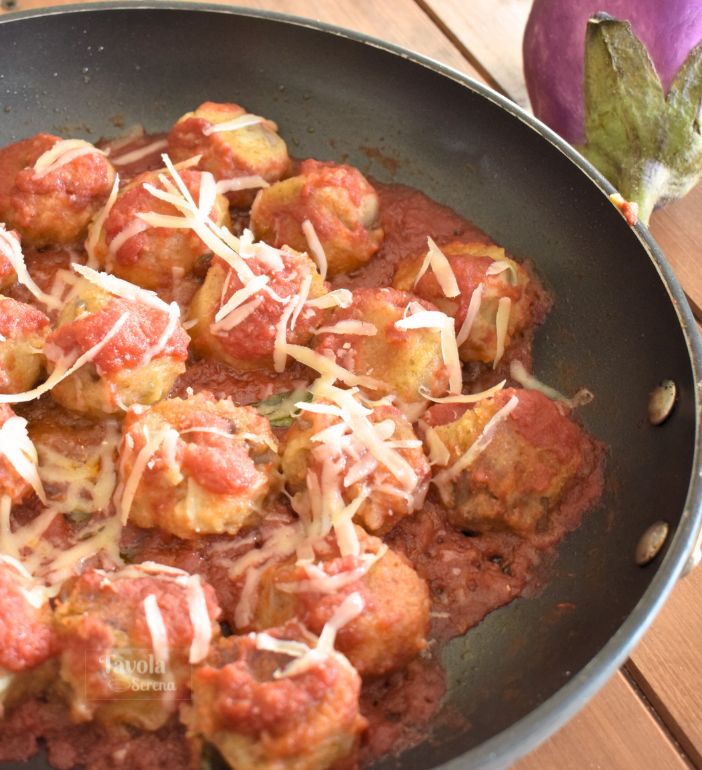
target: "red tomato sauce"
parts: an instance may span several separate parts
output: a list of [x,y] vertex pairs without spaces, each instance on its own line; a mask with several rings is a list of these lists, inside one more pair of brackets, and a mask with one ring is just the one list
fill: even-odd
[[[102,310],[62,326],[47,337],[47,343],[58,347],[66,354],[75,353],[82,354],[105,338],[124,312],[128,314],[127,320],[107,344],[103,346],[93,359],[98,371],[108,374],[125,369],[133,369],[145,363],[143,354],[158,342],[167,325],[169,319],[166,313],[140,303],[128,302],[114,297]],[[172,357],[183,362],[187,357],[188,337],[182,328],[178,326],[156,357]]]
[[[418,574],[428,582],[431,599],[431,625],[428,650],[404,669],[364,683],[361,696],[362,714],[370,722],[358,757],[366,763],[390,752],[398,752],[424,740],[445,692],[445,680],[435,652],[437,646],[477,625],[487,614],[524,594],[539,591],[556,543],[579,524],[583,511],[600,497],[603,481],[600,467],[566,496],[545,532],[519,537],[509,533],[466,534],[452,527],[432,490],[421,514],[405,518],[386,539],[387,544],[409,558]],[[137,733],[124,727],[107,730],[97,724],[73,725],[63,705],[26,701],[0,723],[0,760],[29,759],[37,750],[38,736],[44,736],[51,765],[62,770],[81,764],[89,770],[107,770],[117,764],[137,770],[152,770],[156,767],[185,770],[191,761],[182,726],[169,726],[153,733]],[[428,234],[440,245],[451,240],[493,243],[478,227],[416,190],[401,185],[373,183],[380,196],[380,223],[386,235],[379,252],[360,271],[334,279],[333,288],[391,286],[395,266],[402,258],[423,254]],[[129,563],[153,560],[202,575],[214,589],[225,622],[233,618],[241,590],[241,580],[232,580],[228,571],[232,561],[264,542],[261,529],[242,531],[236,537],[208,536],[187,542],[157,530],[143,530],[128,524],[122,532],[121,552]],[[220,362],[191,360],[187,370],[175,384],[172,395],[182,396],[203,390],[247,404],[312,381],[311,373],[294,363],[281,375],[237,371]],[[143,348],[155,342],[164,326],[145,309],[119,340],[105,348],[95,362],[107,372],[134,364]],[[86,349],[100,340],[120,315],[118,299],[94,326],[76,321],[51,340],[65,351]],[[506,356],[495,372],[481,365],[469,365],[464,368],[476,391],[508,376],[510,356]],[[537,446],[542,439],[538,420],[531,420],[528,398],[517,426]],[[127,179],[161,164],[154,153],[119,170]],[[539,288],[533,290],[533,322],[541,323],[550,305],[550,298]],[[456,418],[463,408],[436,405],[427,415],[434,425]],[[512,355],[531,368],[531,334],[515,344]],[[214,454],[222,450],[219,442],[207,440],[214,456],[195,472],[215,477],[220,472]],[[286,506],[278,502],[269,529],[291,520]],[[175,337],[169,342],[169,354],[185,357],[185,341]],[[267,704],[266,720],[286,705]],[[142,137],[120,153],[147,145],[147,138]],[[573,445],[568,436],[563,434],[564,452]],[[235,483],[246,484],[246,473]]]

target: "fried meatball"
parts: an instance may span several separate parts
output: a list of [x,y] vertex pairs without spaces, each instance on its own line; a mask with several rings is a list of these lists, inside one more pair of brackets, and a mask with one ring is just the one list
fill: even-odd
[[315,343],[316,350],[355,374],[370,377],[379,381],[377,389],[370,391],[377,395],[393,394],[404,406],[424,401],[420,388],[435,396],[444,395],[450,378],[443,360],[440,331],[433,329],[419,329],[399,330],[395,324],[403,318],[410,303],[420,304],[425,310],[437,310],[432,306],[408,293],[386,288],[364,288],[353,291],[353,300],[350,307],[335,309],[327,325],[333,327],[340,322],[361,321],[376,327],[373,334],[323,333],[318,336]]
[[[194,671],[192,678],[192,707],[185,712],[190,734],[202,738],[215,746],[229,766],[238,770],[325,770],[334,766],[353,752],[366,723],[359,711],[360,679],[349,663],[337,654],[321,657],[300,673],[284,676],[275,676],[295,659],[281,653],[258,648],[256,635],[223,639],[215,647],[206,663]],[[291,623],[268,634],[275,638],[314,646],[316,640],[297,623]]]
[[31,591],[35,586],[0,556],[0,719],[3,710],[23,698],[32,695],[37,695],[49,686],[56,673],[55,657],[56,651],[56,642],[51,623],[51,611],[48,604],[33,599],[39,598],[35,594],[30,602]]
[[[216,619],[219,613],[213,590],[197,576],[158,573],[158,564],[152,574],[142,565],[113,573],[90,570],[65,584],[54,613],[54,620],[61,656],[60,675],[65,695],[69,702],[72,716],[77,721],[97,720],[106,725],[121,723],[134,725],[147,730],[155,730],[162,726],[186,698],[191,674],[190,662],[198,662],[206,656],[210,638],[216,639],[220,631]],[[206,615],[210,621],[209,629],[193,626],[192,616],[198,619]]]
[[383,238],[383,229],[378,225],[379,201],[376,191],[358,170],[347,165],[306,160],[300,165],[299,174],[259,191],[251,210],[251,225],[256,237],[275,246],[288,245],[299,251],[310,251],[310,245],[303,229],[303,223],[309,220],[326,255],[329,277],[353,271],[368,262],[378,250]]
[[[20,474],[12,461],[14,451],[20,451],[30,463],[36,464],[35,450],[31,442],[26,445],[26,435],[20,446],[16,445],[18,439],[16,429],[20,434],[24,434],[26,422],[23,418],[19,418],[7,404],[0,404],[0,506],[7,504],[4,498],[8,498],[10,503],[20,502],[31,493],[32,487],[24,477]],[[9,430],[12,426],[13,430]]]
[[14,250],[12,240],[19,243],[20,239],[19,234],[14,231],[7,231],[5,227],[4,223],[0,222],[0,291],[7,289],[16,281],[17,276],[11,260],[12,251]]
[[581,492],[601,471],[601,451],[595,443],[570,417],[567,408],[536,391],[509,388],[479,402],[451,422],[434,426],[435,433],[450,453],[447,468],[435,467],[434,480],[447,507],[449,519],[454,526],[473,531],[509,531],[519,534],[537,533],[547,527],[549,518],[572,494],[584,508],[592,502],[591,496]]
[[[111,334],[108,340],[90,360],[52,389],[52,397],[66,408],[98,417],[117,412],[134,404],[152,404],[162,399],[185,368],[189,338],[179,323],[174,323],[166,309],[139,299],[126,299],[112,295],[84,279],[59,316],[58,327],[48,336],[45,351],[49,372],[61,364],[71,364]],[[115,325],[124,317],[120,327],[114,332]]]
[[[285,141],[278,135],[276,123],[265,118],[237,129],[236,124],[229,130],[220,129],[235,120],[247,121],[247,111],[238,104],[205,102],[194,111],[186,114],[175,123],[168,136],[168,153],[175,162],[185,161],[195,156],[201,156],[198,167],[213,174],[217,180],[230,180],[253,175],[260,176],[269,183],[278,181],[287,173],[290,162]],[[233,190],[227,193],[230,203],[239,208],[249,208],[255,194],[254,190]],[[258,116],[249,116],[254,119]]]
[[[530,276],[521,265],[506,256],[504,249],[494,245],[453,241],[441,247],[455,277],[460,294],[449,299],[445,296],[433,271],[429,268],[418,281],[415,281],[426,255],[404,259],[397,267],[393,282],[394,288],[412,292],[437,306],[443,312],[455,319],[460,358],[464,361],[493,363],[499,360],[512,341],[534,323],[531,307]],[[497,318],[501,300],[508,304],[509,314],[501,350],[498,343]],[[463,328],[471,301],[477,288],[480,293],[476,313],[469,327]]]
[[40,375],[44,363],[43,348],[48,331],[49,318],[40,311],[31,306],[0,295],[0,393],[20,393],[33,387]]
[[79,242],[85,235],[89,222],[105,203],[113,186],[115,171],[103,153],[86,142],[75,140],[63,140],[50,134],[39,134],[0,149],[0,220],[19,232],[24,243],[37,247]]
[[[132,523],[144,528],[156,527],[186,539],[209,533],[235,534],[242,526],[257,523],[262,514],[262,503],[270,491],[277,488],[277,445],[267,420],[250,407],[238,407],[229,399],[217,400],[208,394],[202,393],[186,399],[176,398],[165,400],[145,411],[133,409],[125,418],[120,449],[119,478],[123,489],[122,502]],[[141,460],[149,441],[152,449],[146,467]],[[131,487],[133,475],[143,468],[136,487]]]
[[361,494],[364,498],[354,517],[354,521],[371,533],[382,535],[390,531],[400,519],[421,508],[425,498],[430,476],[430,467],[410,422],[395,406],[384,404],[374,407],[367,416],[368,421],[391,442],[400,442],[396,450],[402,464],[401,473],[394,475],[388,467],[376,459],[372,453],[349,428],[333,443],[334,448],[323,442],[316,442],[314,437],[330,427],[343,424],[339,416],[303,411],[284,436],[281,447],[282,467],[286,485],[291,493],[296,494],[307,490],[308,474],[314,474],[321,489],[323,477],[328,476],[332,466],[338,478],[339,495],[344,505],[348,505]]
[[115,488],[115,471],[117,460],[117,448],[122,428],[117,418],[96,420],[64,409],[49,398],[40,402],[34,402],[24,413],[29,418],[28,432],[38,454],[38,471],[50,507],[69,516],[72,521],[86,520],[94,514],[111,511],[112,496]]
[[[296,618],[314,633],[319,634],[346,597],[355,592],[360,594],[364,603],[363,612],[339,630],[336,640],[336,648],[345,655],[362,676],[377,676],[402,667],[413,659],[425,648],[429,617],[429,593],[426,583],[416,573],[407,559],[383,545],[381,541],[356,527],[362,556],[341,556],[335,536],[330,535],[314,544],[314,561],[311,565],[296,563],[296,556],[285,562],[272,565],[262,575],[252,625],[256,630],[264,630]],[[369,554],[381,555],[367,568]],[[327,589],[332,584],[335,590]]]
[[[98,232],[90,234],[95,240],[94,254],[99,263],[111,273],[147,289],[160,290],[170,289],[185,276],[190,276],[194,268],[211,257],[211,250],[192,229],[163,226],[149,226],[139,219],[139,214],[153,213],[167,217],[183,217],[173,204],[159,199],[149,191],[148,186],[164,191],[167,185],[159,178],[164,172],[147,172],[137,177],[120,192]],[[211,202],[207,201],[201,191],[208,182],[213,193],[215,183],[210,175],[191,169],[184,169],[178,172],[185,186],[195,202],[207,207],[206,214],[217,227],[230,225],[228,203],[223,195],[213,194]]]
[[190,317],[198,322],[190,330],[194,348],[200,355],[217,359],[240,369],[274,369],[276,337],[281,320],[287,318],[286,341],[291,344],[304,345],[311,339],[314,327],[321,316],[320,312],[306,306],[290,317],[288,302],[296,301],[304,283],[309,282],[309,299],[325,294],[325,287],[315,264],[307,255],[288,248],[268,253],[263,246],[255,246],[261,256],[247,259],[246,263],[255,276],[268,276],[268,282],[247,300],[218,321],[216,315],[237,291],[244,287],[236,271],[217,259],[210,268],[204,283],[193,299],[190,309]]

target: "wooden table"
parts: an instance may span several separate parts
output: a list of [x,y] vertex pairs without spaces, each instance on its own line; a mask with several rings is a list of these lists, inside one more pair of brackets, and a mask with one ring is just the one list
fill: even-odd
[[[514,766],[515,770],[623,770],[662,770],[702,766],[702,567],[678,584],[662,613],[624,667],[580,714],[556,735]],[[279,11],[326,21],[390,41],[436,59],[495,87],[524,107],[529,108],[521,67],[521,38],[532,0],[244,0],[237,5]],[[665,252],[694,306],[702,307],[702,184],[686,198],[653,215],[651,230]],[[3,10],[20,10],[62,4],[68,0],[2,0]]]

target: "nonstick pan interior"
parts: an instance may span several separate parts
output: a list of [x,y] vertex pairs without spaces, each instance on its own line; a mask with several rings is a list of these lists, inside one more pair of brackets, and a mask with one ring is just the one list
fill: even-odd
[[[166,130],[175,119],[204,100],[240,102],[250,111],[275,119],[294,156],[348,161],[376,179],[412,184],[471,219],[515,255],[530,257],[556,298],[554,309],[538,337],[534,368],[540,378],[569,394],[584,386],[595,392],[595,401],[580,412],[584,424],[608,447],[607,488],[602,502],[579,529],[562,543],[545,590],[534,598],[517,600],[444,649],[450,690],[430,740],[399,757],[381,762],[376,767],[433,768],[465,754],[452,768],[504,764],[553,731],[619,664],[680,572],[699,514],[699,486],[689,489],[695,460],[697,402],[694,383],[701,378],[693,325],[680,292],[644,230],[632,230],[562,142],[485,89],[467,86],[461,77],[379,45],[267,15],[236,14],[219,6],[174,9],[164,5],[148,8],[105,6],[3,19],[0,25],[0,141],[4,144],[42,130],[96,140],[140,121],[150,131]],[[635,566],[633,552],[647,525],[660,518],[679,528],[664,557],[645,569]],[[660,428],[649,426],[646,413],[650,390],[666,377],[676,381],[680,396],[672,417]]]

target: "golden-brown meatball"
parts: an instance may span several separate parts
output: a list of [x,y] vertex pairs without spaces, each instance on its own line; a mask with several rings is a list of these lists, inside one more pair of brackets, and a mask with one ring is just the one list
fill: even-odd
[[44,359],[43,348],[48,331],[49,319],[42,312],[27,304],[0,295],[0,393],[20,393],[33,387],[42,371]]
[[[276,443],[267,420],[250,407],[238,407],[229,399],[216,400],[208,394],[202,393],[184,400],[177,398],[165,400],[147,410],[131,410],[125,418],[120,452],[119,475],[122,491],[123,516],[128,515],[131,522],[142,528],[156,527],[186,539],[209,533],[235,534],[243,525],[256,523],[262,515],[262,504],[269,492],[277,487],[276,462]],[[144,466],[143,452],[149,453]]]
[[322,487],[322,478],[329,475],[331,465],[338,480],[338,493],[345,506],[361,495],[363,500],[354,517],[355,521],[371,533],[382,535],[390,531],[398,521],[421,507],[424,501],[430,476],[430,467],[410,422],[395,406],[383,404],[374,407],[367,418],[373,429],[383,432],[389,442],[400,442],[395,449],[404,473],[394,474],[386,465],[376,459],[369,447],[348,429],[330,445],[314,438],[324,430],[343,424],[339,416],[303,411],[284,436],[281,447],[282,467],[286,485],[291,493],[296,494],[307,490],[308,474],[316,476],[318,486]]
[[113,574],[91,569],[65,584],[54,614],[54,623],[61,653],[60,675],[73,719],[79,721],[96,720],[104,724],[126,723],[154,731],[163,725],[187,697],[192,663],[200,662],[208,653],[210,640],[218,637],[219,627],[216,621],[219,611],[212,589],[197,576],[152,573],[140,565]]
[[122,428],[117,418],[95,420],[63,408],[50,399],[41,399],[24,408],[24,414],[29,419],[28,431],[38,456],[38,471],[50,507],[69,516],[72,521],[81,521],[95,514],[111,512],[112,499],[116,482],[117,449]]
[[[231,180],[248,176],[260,176],[267,182],[276,182],[287,173],[290,162],[285,142],[278,134],[276,125],[273,121],[250,116],[239,104],[205,102],[194,111],[184,115],[175,124],[168,135],[168,152],[175,162],[185,161],[195,156],[202,156],[197,167],[213,174],[217,180]],[[233,206],[247,208],[254,198],[255,190],[230,191],[226,194]],[[243,126],[239,128],[235,122],[228,131],[223,129],[236,120]]]
[[309,251],[311,247],[302,225],[306,221],[310,222],[325,253],[330,277],[357,269],[369,261],[378,250],[383,238],[383,232],[378,223],[379,201],[376,191],[358,170],[347,165],[306,160],[300,165],[299,174],[262,190],[257,195],[251,210],[251,225],[256,237],[275,246],[288,245],[299,251]]
[[[185,277],[189,276],[197,265],[211,256],[211,250],[192,229],[163,226],[149,226],[139,218],[138,214],[156,214],[171,217],[183,216],[174,205],[158,198],[150,192],[147,186],[163,191],[166,185],[159,177],[165,172],[147,172],[137,177],[120,192],[98,232],[90,234],[95,240],[94,254],[99,263],[109,272],[147,289],[168,290]],[[208,181],[214,190],[214,181],[210,175],[191,169],[183,169],[177,172],[197,205],[200,200],[201,186]],[[227,199],[222,195],[214,194],[206,214],[217,227],[230,225],[230,220]]]
[[56,676],[56,662],[54,657],[57,651],[56,641],[51,624],[51,611],[47,603],[29,602],[28,593],[37,588],[10,564],[0,559],[0,719],[3,710],[23,698],[38,694],[47,688]]
[[382,382],[384,386],[376,391],[377,395],[393,394],[404,406],[424,402],[420,389],[434,396],[444,395],[450,380],[442,354],[441,335],[437,329],[425,328],[401,330],[395,324],[404,318],[409,304],[421,305],[422,310],[437,310],[434,307],[408,293],[390,289],[355,289],[350,307],[336,309],[328,322],[328,326],[333,327],[341,322],[360,321],[371,325],[364,334],[348,333],[321,333],[316,340],[315,349],[355,374],[371,377]]
[[84,237],[89,222],[108,199],[116,173],[105,155],[89,144],[78,140],[63,140],[50,134],[39,134],[0,149],[0,219],[19,232],[24,242],[37,247],[78,242]]
[[137,293],[133,300],[115,296],[84,279],[59,316],[58,328],[48,336],[45,351],[49,372],[61,364],[72,364],[80,357],[106,339],[101,348],[80,368],[53,388],[52,397],[66,408],[98,417],[116,412],[135,404],[152,404],[164,397],[185,368],[189,338],[176,318],[169,313],[167,306],[144,302]]
[[[454,297],[445,297],[435,272],[429,269],[416,281],[426,255],[406,258],[398,265],[393,282],[394,288],[412,292],[435,305],[445,313],[455,319],[461,360],[493,363],[499,360],[514,338],[534,323],[529,275],[521,265],[506,256],[503,248],[476,242],[468,243],[454,241],[440,247],[455,277],[460,294]],[[503,339],[499,342],[497,319],[501,301],[504,309],[499,312],[507,319]],[[468,325],[464,326],[472,299],[474,308]]]
[[[255,635],[223,639],[214,648],[209,660],[194,672],[192,678],[192,707],[185,712],[189,733],[214,745],[228,764],[237,770],[327,770],[351,755],[366,724],[359,710],[360,679],[349,663],[337,654],[325,655],[299,673],[281,677],[275,675],[295,659],[285,654],[269,650],[259,645]],[[315,639],[298,623],[290,623],[282,628],[270,631],[269,638],[314,646]]]
[[[569,416],[567,408],[536,391],[509,388],[481,401],[450,422],[433,426],[436,434],[448,451],[449,457],[446,467],[435,466],[434,480],[448,509],[449,520],[458,527],[479,532],[507,530],[522,534],[538,532],[547,527],[549,515],[572,496],[580,512],[595,500],[600,491],[601,451],[595,443]],[[432,423],[431,409],[425,418]]]
[[[362,676],[377,676],[402,667],[416,657],[425,646],[429,619],[429,595],[427,586],[403,556],[385,547],[379,539],[368,535],[357,526],[356,530],[361,548],[361,556],[341,556],[333,533],[314,544],[315,561],[310,565],[296,563],[296,558],[269,567],[262,575],[252,628],[263,630],[296,618],[314,633],[319,634],[341,604],[352,593],[359,593],[364,603],[363,611],[340,630],[336,638],[337,649],[345,655]],[[367,569],[367,560],[370,554],[381,555]]]
[[271,259],[265,259],[266,251],[259,252],[262,256],[248,259],[246,263],[256,277],[267,276],[268,282],[222,318],[216,318],[234,294],[245,287],[235,271],[218,259],[214,260],[203,285],[195,296],[190,308],[190,317],[198,322],[190,330],[194,349],[202,356],[214,358],[241,369],[276,369],[276,337],[281,323],[286,322],[285,340],[291,344],[305,345],[311,339],[314,327],[322,314],[310,307],[302,307],[291,314],[290,302],[298,302],[303,283],[309,283],[309,299],[325,294],[325,286],[313,261],[305,254],[284,248],[277,252],[272,252]]

